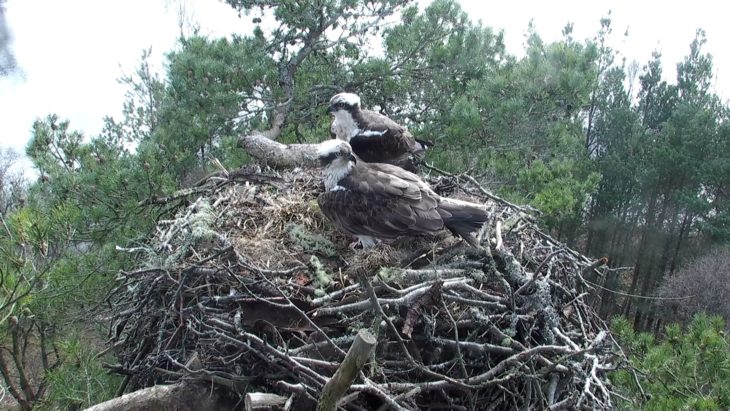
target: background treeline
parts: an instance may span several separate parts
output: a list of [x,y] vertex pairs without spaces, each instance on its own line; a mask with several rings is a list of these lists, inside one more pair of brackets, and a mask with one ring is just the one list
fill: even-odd
[[[360,93],[365,106],[382,110],[423,138],[437,142],[427,161],[438,169],[470,173],[508,199],[540,208],[545,229],[572,247],[595,257],[607,256],[612,267],[606,278],[588,279],[596,283],[596,308],[607,320],[620,313],[629,320],[617,325],[628,346],[636,348],[637,362],[648,374],[654,370],[640,359],[655,342],[629,329],[662,333],[664,323],[681,320],[688,324],[695,312],[706,311],[727,316],[728,242],[730,235],[730,129],[727,105],[713,92],[713,58],[702,49],[706,38],[700,29],[678,65],[676,81],[664,81],[659,53],[643,64],[627,63],[607,44],[612,32],[609,18],[599,22],[594,39],[575,39],[568,24],[560,41],[546,44],[532,28],[527,29],[524,58],[506,52],[502,34],[469,19],[454,0],[436,0],[423,11],[400,0],[361,2],[327,0],[315,2],[227,0],[252,28],[252,35],[215,39],[192,35],[180,39],[178,47],[168,54],[164,78],[151,71],[148,53],[143,53],[137,72],[120,80],[129,87],[122,118],[107,118],[99,136],[84,136],[54,114],[35,122],[27,153],[40,175],[32,184],[9,169],[16,156],[6,151],[0,157],[0,363],[5,389],[26,409],[41,406],[82,407],[112,396],[120,382],[104,374],[97,352],[103,345],[105,295],[118,271],[134,266],[139,246],[156,225],[186,199],[157,201],[213,172],[213,157],[230,170],[251,161],[236,144],[239,136],[252,130],[267,128],[283,104],[288,108],[281,142],[318,142],[328,137],[327,101],[335,93],[344,90]],[[700,390],[682,397],[711,396],[719,408],[727,407],[728,387],[718,391]],[[721,333],[723,327],[705,317],[692,326]],[[257,23],[274,20],[271,31]]]

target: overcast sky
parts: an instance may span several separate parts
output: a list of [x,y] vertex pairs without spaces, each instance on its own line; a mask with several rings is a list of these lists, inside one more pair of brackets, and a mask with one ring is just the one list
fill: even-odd
[[[13,49],[24,76],[0,79],[0,147],[14,147],[22,151],[29,138],[33,120],[53,112],[71,121],[71,127],[92,136],[100,132],[104,115],[120,116],[125,88],[116,81],[124,73],[133,72],[143,49],[151,47],[156,62],[162,63],[165,52],[173,48],[179,32],[178,19],[180,3],[175,0],[127,0],[123,1],[75,0],[56,1],[38,0],[6,0],[6,19],[13,37]],[[461,0],[461,4],[473,20],[482,20],[483,24],[504,30],[509,53],[521,55],[525,31],[531,18],[544,41],[558,40],[567,21],[574,23],[574,39],[591,38],[600,27],[599,19],[611,10],[614,30],[612,45],[630,60],[637,60],[642,66],[650,59],[652,50],[662,51],[666,78],[674,83],[675,66],[687,53],[697,27],[705,28],[708,39],[706,50],[713,54],[716,77],[715,91],[726,101],[730,96],[730,48],[723,46],[723,39],[730,39],[730,26],[719,2],[698,0],[678,6],[661,1],[546,1],[542,0],[489,2],[481,0]],[[235,11],[218,0],[183,0],[187,15],[200,26],[202,35],[220,36],[248,30],[251,18],[239,19]]]

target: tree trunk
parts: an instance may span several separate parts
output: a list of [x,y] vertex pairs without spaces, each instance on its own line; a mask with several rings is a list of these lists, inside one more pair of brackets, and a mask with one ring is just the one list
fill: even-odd
[[[638,214],[636,214],[633,220],[624,224],[627,229],[622,232],[617,239],[619,243],[623,244],[620,251],[618,249],[618,243],[616,249],[609,258],[613,265],[618,267],[631,265],[630,252],[633,248],[633,240],[637,226]],[[604,310],[605,318],[621,313],[622,305],[617,296],[609,291],[604,290],[602,299],[606,307]],[[620,290],[621,284],[619,278],[620,272],[609,273],[607,284],[610,284],[606,287],[612,290]],[[629,297],[624,297],[627,301]]]
[[[648,246],[651,251],[651,256],[648,264],[643,267],[645,273],[642,277],[642,282],[639,295],[644,296],[648,296],[652,290],[656,289],[658,283],[661,279],[663,272],[661,259],[664,254],[659,255],[659,250],[663,242],[665,246],[671,236],[671,225],[669,230],[665,230],[663,226],[670,206],[672,195],[665,195],[661,210],[652,225],[658,225],[655,229]],[[647,330],[651,321],[652,307],[650,300],[642,299],[638,305],[637,313],[634,324],[635,330]],[[658,265],[657,262],[658,256],[660,260]]]
[[673,275],[675,273],[678,263],[679,258],[679,254],[683,241],[690,231],[689,228],[693,219],[692,213],[686,213],[684,217],[681,225],[679,234],[672,258],[672,261],[670,265],[670,275]]
[[[656,253],[652,252],[647,264],[644,265],[644,270],[643,274],[636,275],[642,278],[641,286],[638,295],[645,296],[648,294],[648,289],[654,277],[652,274],[652,267],[654,266],[656,259]],[[637,331],[644,330],[642,325],[648,313],[648,302],[644,299],[639,299],[637,302],[636,312],[634,318],[634,329]]]
[[[637,289],[639,278],[642,272],[644,260],[650,234],[656,218],[657,194],[655,190],[651,195],[645,216],[646,216],[641,238],[638,249],[631,283],[628,294],[635,294]],[[626,301],[622,310],[624,316],[629,316],[632,303],[631,296]]]
[[[621,216],[613,228],[613,233],[608,252],[609,260],[614,264],[619,264],[620,258],[619,249],[622,243],[621,240],[626,234],[627,230],[633,234],[634,222],[630,227],[627,223],[628,207],[624,207],[622,207]],[[631,236],[629,235],[626,239],[630,240]]]
[[584,253],[587,255],[593,255],[592,250],[592,244],[594,236],[594,229],[591,225],[591,220],[588,221],[588,226],[586,242],[584,249]]
[[678,239],[681,234],[681,231],[675,235],[679,221],[679,207],[675,206],[671,221],[667,233],[660,263],[659,268],[660,277],[657,281],[661,282],[668,267],[671,256],[672,246],[675,241],[679,241]]

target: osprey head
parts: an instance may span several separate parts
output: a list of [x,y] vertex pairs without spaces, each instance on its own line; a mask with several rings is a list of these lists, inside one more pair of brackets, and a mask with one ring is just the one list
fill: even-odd
[[353,93],[345,93],[347,92],[334,95],[330,100],[330,105],[328,110],[333,113],[342,110],[351,111],[360,109],[360,100],[359,96]]
[[349,175],[355,166],[357,160],[352,151],[351,146],[347,142],[337,139],[331,139],[320,143],[317,152],[319,160],[324,168],[322,173],[324,182],[325,189],[328,191],[344,189],[339,183],[344,178]]
[[320,161],[323,166],[335,165],[335,163],[346,164],[351,162],[356,163],[356,158],[353,153],[350,144],[344,141],[337,139],[329,139],[331,140],[326,140],[319,144],[317,154]]

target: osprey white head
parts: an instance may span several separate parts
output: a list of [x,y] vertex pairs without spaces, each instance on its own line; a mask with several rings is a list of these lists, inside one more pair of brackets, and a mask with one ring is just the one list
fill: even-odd
[[347,142],[337,139],[332,139],[321,142],[316,153],[323,167],[323,177],[326,191],[336,190],[341,179],[348,175],[354,166],[357,160],[352,152],[352,148]]
[[344,92],[334,95],[330,100],[330,105],[329,109],[331,112],[335,112],[339,110],[346,110],[359,109],[361,102],[360,98],[357,94]]
[[317,155],[320,160],[327,159],[333,160],[337,157],[346,157],[352,154],[352,149],[348,142],[336,139],[328,139],[330,140],[325,140],[318,144],[317,151]]

